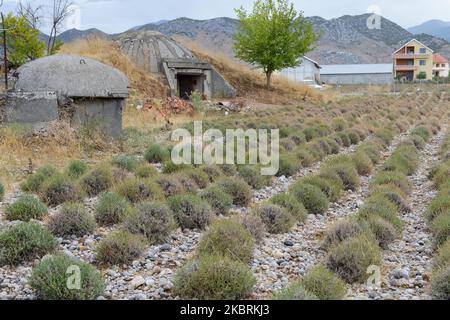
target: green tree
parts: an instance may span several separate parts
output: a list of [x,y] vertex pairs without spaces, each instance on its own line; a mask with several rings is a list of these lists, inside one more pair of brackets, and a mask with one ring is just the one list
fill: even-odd
[[427,78],[427,73],[422,71],[423,72],[419,72],[418,76],[417,74],[417,79],[422,80],[428,79]]
[[237,57],[262,69],[266,75],[267,83],[267,87],[271,88],[271,78],[274,72],[286,68],[299,66],[302,62],[300,58],[313,49],[315,44],[319,37],[313,30],[312,24],[306,21],[302,12],[297,12],[292,4],[287,0],[257,0],[254,4],[253,11],[249,14],[243,7],[235,10],[240,21],[240,28],[234,39],[235,41],[234,50]]
[[[24,17],[17,17],[10,13],[4,18],[4,28],[7,29],[6,38],[8,57],[9,62],[13,67],[17,67],[30,60],[33,60],[45,56],[45,44],[39,41],[39,31],[32,28]],[[0,38],[3,44],[3,34],[1,34]]]

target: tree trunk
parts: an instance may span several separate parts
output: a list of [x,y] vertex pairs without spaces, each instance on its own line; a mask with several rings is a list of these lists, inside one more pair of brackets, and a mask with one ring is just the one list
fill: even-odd
[[267,87],[268,90],[272,89],[271,88],[271,79],[273,72],[272,70],[268,70],[266,73]]

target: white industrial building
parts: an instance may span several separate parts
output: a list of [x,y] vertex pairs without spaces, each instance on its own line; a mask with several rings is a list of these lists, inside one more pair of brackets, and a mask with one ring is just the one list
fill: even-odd
[[305,56],[302,58],[302,62],[300,66],[293,68],[288,68],[281,71],[280,74],[289,79],[289,80],[306,83],[312,85],[317,84],[321,84],[321,66],[315,61]]
[[347,64],[343,65],[321,65],[320,77],[321,81],[326,84],[391,84],[394,78],[393,73],[393,64]]

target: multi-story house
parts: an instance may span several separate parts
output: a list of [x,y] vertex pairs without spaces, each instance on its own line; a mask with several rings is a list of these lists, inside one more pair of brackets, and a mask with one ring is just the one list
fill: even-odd
[[450,71],[449,60],[443,56],[437,53],[433,55],[433,76],[436,77],[445,78],[450,77]]
[[428,47],[416,39],[412,39],[394,53],[394,77],[397,79],[402,79],[410,81],[421,79],[426,80],[433,80],[433,50]]

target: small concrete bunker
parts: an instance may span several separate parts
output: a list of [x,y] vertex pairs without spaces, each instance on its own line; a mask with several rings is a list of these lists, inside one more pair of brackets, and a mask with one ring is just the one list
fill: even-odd
[[39,123],[65,119],[69,120],[74,128],[87,127],[102,131],[106,134],[116,138],[120,136],[122,131],[122,114],[128,94],[129,83],[127,77],[120,71],[95,60],[78,56],[54,55],[30,62],[20,67],[15,73],[13,89],[6,97],[6,122]]
[[236,90],[208,63],[202,62],[195,57],[193,53],[172,39],[160,33],[152,31],[145,31],[141,32],[128,32],[117,36],[115,40],[123,51],[129,56],[132,61],[149,72],[161,78],[165,79],[170,89],[170,94],[185,99],[189,97],[193,91],[200,92],[206,99],[223,98],[232,98],[236,97]]

